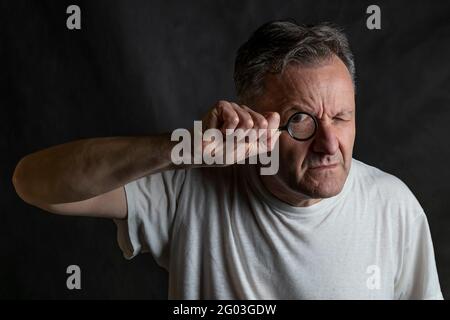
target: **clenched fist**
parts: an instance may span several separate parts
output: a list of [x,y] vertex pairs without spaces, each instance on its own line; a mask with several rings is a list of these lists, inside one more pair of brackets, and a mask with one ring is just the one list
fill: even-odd
[[[217,161],[213,163],[229,165],[235,163],[242,163],[245,159],[254,157],[272,151],[280,134],[278,130],[280,123],[280,115],[276,112],[268,112],[261,114],[244,105],[239,105],[235,103],[222,100],[216,103],[210,111],[203,117],[201,129],[194,127],[194,135],[199,134],[202,130],[203,137],[201,145],[201,149],[204,159],[207,164],[212,164],[211,155]],[[194,151],[200,152],[200,145],[194,143]],[[223,162],[219,161],[223,158]]]

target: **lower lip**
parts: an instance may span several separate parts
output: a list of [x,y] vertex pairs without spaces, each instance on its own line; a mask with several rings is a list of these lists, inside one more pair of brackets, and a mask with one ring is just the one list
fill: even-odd
[[309,169],[315,170],[319,170],[332,169],[338,166],[336,165],[338,164],[333,164],[335,165],[323,166],[311,168]]

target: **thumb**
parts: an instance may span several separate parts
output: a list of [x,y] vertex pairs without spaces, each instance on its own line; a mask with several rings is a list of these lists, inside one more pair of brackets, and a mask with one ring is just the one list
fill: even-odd
[[280,123],[280,116],[278,112],[265,112],[261,114],[266,118],[267,122],[268,120],[267,135],[267,146],[268,150],[273,150],[274,147],[277,142],[280,135],[279,129]]

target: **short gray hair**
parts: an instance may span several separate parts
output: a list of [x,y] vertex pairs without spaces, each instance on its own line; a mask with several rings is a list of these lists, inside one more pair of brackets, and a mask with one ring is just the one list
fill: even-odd
[[298,63],[302,65],[315,65],[325,61],[335,55],[339,57],[347,67],[355,87],[355,64],[348,40],[342,30],[328,23],[324,23],[311,26],[299,25],[292,21],[273,21],[265,24],[258,28],[244,44],[238,49],[235,62],[234,79],[237,95],[241,101],[247,101],[262,93],[264,78],[267,73],[282,73],[288,63]]

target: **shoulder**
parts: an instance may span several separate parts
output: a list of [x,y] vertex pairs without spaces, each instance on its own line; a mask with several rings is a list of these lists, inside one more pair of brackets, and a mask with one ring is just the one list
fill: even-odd
[[399,178],[378,168],[367,164],[353,158],[352,165],[354,167],[356,188],[366,193],[369,201],[374,204],[383,206],[386,209],[391,209],[395,212],[413,219],[424,214],[422,207],[416,197],[408,186]]
[[385,172],[380,169],[365,163],[359,160],[353,159],[351,165],[355,167],[355,171],[358,178],[359,182],[366,183],[382,191],[388,192],[389,191],[395,191],[403,193],[410,194],[411,192],[407,185],[400,179],[392,174]]

